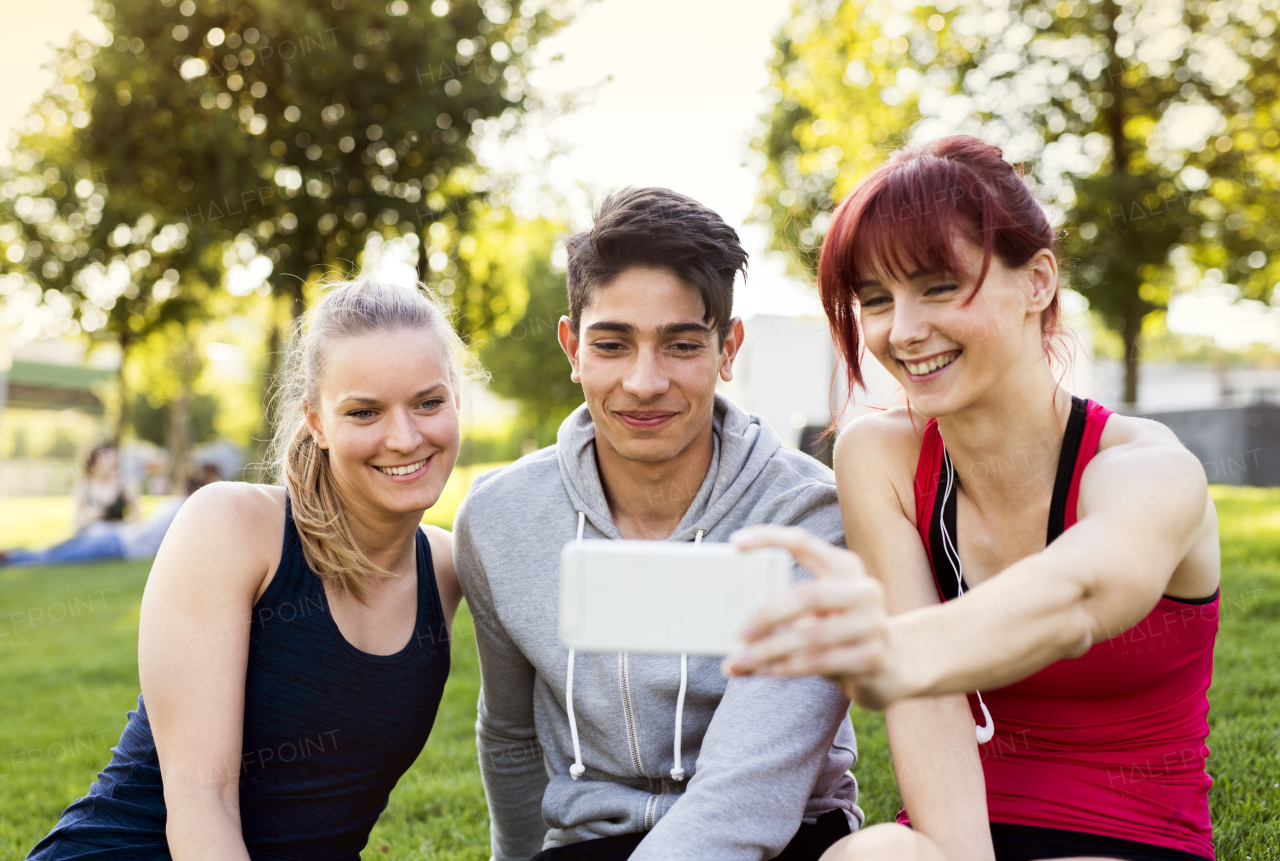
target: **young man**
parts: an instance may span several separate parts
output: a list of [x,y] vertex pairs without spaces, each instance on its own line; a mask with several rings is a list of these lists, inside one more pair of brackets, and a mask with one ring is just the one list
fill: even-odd
[[835,544],[845,543],[832,473],[813,459],[783,446],[769,425],[714,393],[717,379],[729,380],[744,333],[742,321],[731,316],[734,277],[747,263],[736,233],[712,211],[675,192],[653,188],[619,192],[602,202],[592,230],[567,239],[570,315],[559,322],[559,338],[587,401],[561,424],[557,444],[477,479],[457,517],[454,534],[457,572],[474,617],[482,671],[477,738],[490,815],[492,852],[496,861],[585,861],[589,859],[736,861],[816,861],[828,845],[863,822],[850,769],[857,755],[845,697],[826,680],[724,679],[718,658],[688,657],[686,692],[680,655],[576,654],[569,686],[570,653],[557,640],[559,553],[574,537],[725,542],[736,529],[759,523],[799,525]]

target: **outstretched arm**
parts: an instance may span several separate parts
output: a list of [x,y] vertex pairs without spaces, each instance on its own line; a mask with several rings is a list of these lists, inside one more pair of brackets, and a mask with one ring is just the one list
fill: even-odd
[[[1131,628],[1153,609],[1180,563],[1216,524],[1201,464],[1166,431],[1147,431],[1129,442],[1102,450],[1086,468],[1079,493],[1080,520],[1044,550],[1023,559],[946,605],[919,608],[891,618],[882,633],[883,653],[874,661],[851,665],[843,656],[853,646],[865,647],[866,631],[849,632],[849,613],[865,613],[870,603],[852,601],[846,593],[863,575],[856,560],[834,564],[818,582],[801,587],[787,606],[766,608],[758,617],[750,656],[737,662],[737,670],[795,675],[816,674],[838,677],[857,702],[874,709],[906,697],[924,697],[1001,687],[1028,676],[1059,659],[1082,655],[1090,646]],[[1217,585],[1215,576],[1201,588],[1208,593]],[[993,624],[999,624],[1000,638],[989,636]],[[749,539],[758,543],[781,543],[767,538]]]

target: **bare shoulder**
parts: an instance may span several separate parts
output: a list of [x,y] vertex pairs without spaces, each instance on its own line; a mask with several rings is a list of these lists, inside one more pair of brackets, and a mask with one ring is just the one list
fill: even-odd
[[863,415],[848,424],[840,433],[834,450],[833,463],[842,508],[857,509],[861,517],[904,516],[914,524],[914,476],[927,420],[906,407],[895,408]]
[[179,515],[179,520],[225,536],[231,530],[244,530],[240,535],[248,537],[264,532],[282,535],[285,505],[285,492],[283,487],[237,482],[216,482],[200,488],[185,501]]
[[454,577],[453,546],[452,534],[448,531],[436,526],[423,524],[420,528],[427,537],[431,548],[433,565],[437,573],[437,579],[447,571],[447,576]]
[[1190,482],[1204,488],[1207,484],[1202,465],[1169,428],[1155,421],[1134,416],[1112,414],[1108,419],[1099,440],[1097,460],[1108,469],[1115,468],[1128,470],[1165,472],[1179,476],[1183,484]]
[[1101,510],[1108,507],[1129,508],[1137,503],[1147,506],[1157,506],[1169,516],[1171,510],[1185,509],[1189,518],[1202,517],[1213,508],[1208,496],[1208,483],[1203,466],[1168,427],[1154,421],[1132,416],[1114,414],[1109,417],[1101,435],[1097,455],[1090,461],[1082,479],[1082,508]]
[[887,455],[894,460],[902,459],[913,464],[919,453],[926,420],[906,407],[894,407],[890,409],[865,414],[853,420],[841,430],[837,438],[834,454],[838,472],[840,463],[854,464],[883,463]]
[[1185,450],[1175,434],[1166,426],[1158,422],[1140,417],[1113,413],[1108,418],[1099,442],[1099,452],[1117,446],[1125,446],[1147,448],[1155,448],[1170,447]]
[[282,487],[236,482],[216,482],[199,489],[184,502],[162,544],[155,571],[173,567],[164,563],[181,560],[183,569],[192,570],[202,567],[205,559],[244,572],[245,577],[264,576],[273,572],[279,560],[284,537],[285,493]]

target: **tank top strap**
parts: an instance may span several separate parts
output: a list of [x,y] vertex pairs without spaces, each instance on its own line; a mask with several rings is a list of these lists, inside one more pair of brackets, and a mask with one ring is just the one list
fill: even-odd
[[274,617],[274,606],[285,605],[306,608],[324,613],[321,595],[324,586],[307,564],[300,537],[293,517],[291,501],[286,491],[285,498],[285,522],[280,561],[268,587],[255,604],[254,613],[254,622],[264,624]]
[[1046,545],[1051,543],[1067,529],[1076,523],[1079,485],[1085,468],[1096,453],[1101,435],[1111,411],[1098,403],[1073,396],[1071,408],[1064,434],[1051,501],[1049,521],[1047,526]]
[[426,638],[439,645],[446,654],[451,653],[451,643],[435,572],[431,545],[425,530],[420,526],[416,533],[416,553],[418,577],[418,616],[420,628],[417,634],[420,640]]
[[1072,476],[1064,522],[1064,529],[1077,523],[1077,507],[1080,482],[1085,468],[1097,452],[1101,436],[1112,411],[1102,405],[1092,401],[1086,401],[1086,427],[1081,441],[1075,469]]
[[936,419],[929,418],[925,427],[920,455],[917,465],[914,482],[914,494],[916,506],[917,530],[921,537],[932,568],[936,570],[930,539],[931,528],[934,517],[935,505],[942,468],[944,450]]

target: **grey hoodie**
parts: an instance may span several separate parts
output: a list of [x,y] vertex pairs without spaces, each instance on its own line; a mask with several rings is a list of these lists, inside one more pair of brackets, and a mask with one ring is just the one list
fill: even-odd
[[[555,445],[477,478],[456,518],[454,531],[456,570],[474,617],[482,677],[476,737],[490,816],[491,846],[496,861],[524,861],[543,849],[603,836],[648,832],[631,861],[669,861],[674,858],[755,861],[772,858],[792,839],[801,822],[842,808],[855,831],[863,821],[850,768],[857,758],[844,695],[825,679],[724,678],[717,658],[690,656],[681,730],[681,762],[675,763],[676,704],[681,678],[680,655],[579,654],[574,657],[572,704],[585,772],[579,780],[570,776],[575,757],[566,695],[569,653],[557,640],[559,553],[583,526],[585,538],[619,539],[596,468],[593,422],[584,405],[563,422]],[[701,487],[665,489],[693,500],[669,541],[726,541],[734,530],[756,523],[799,525],[836,544],[844,542],[832,472],[809,457],[784,447],[766,422],[717,395],[714,411],[715,455]]]

